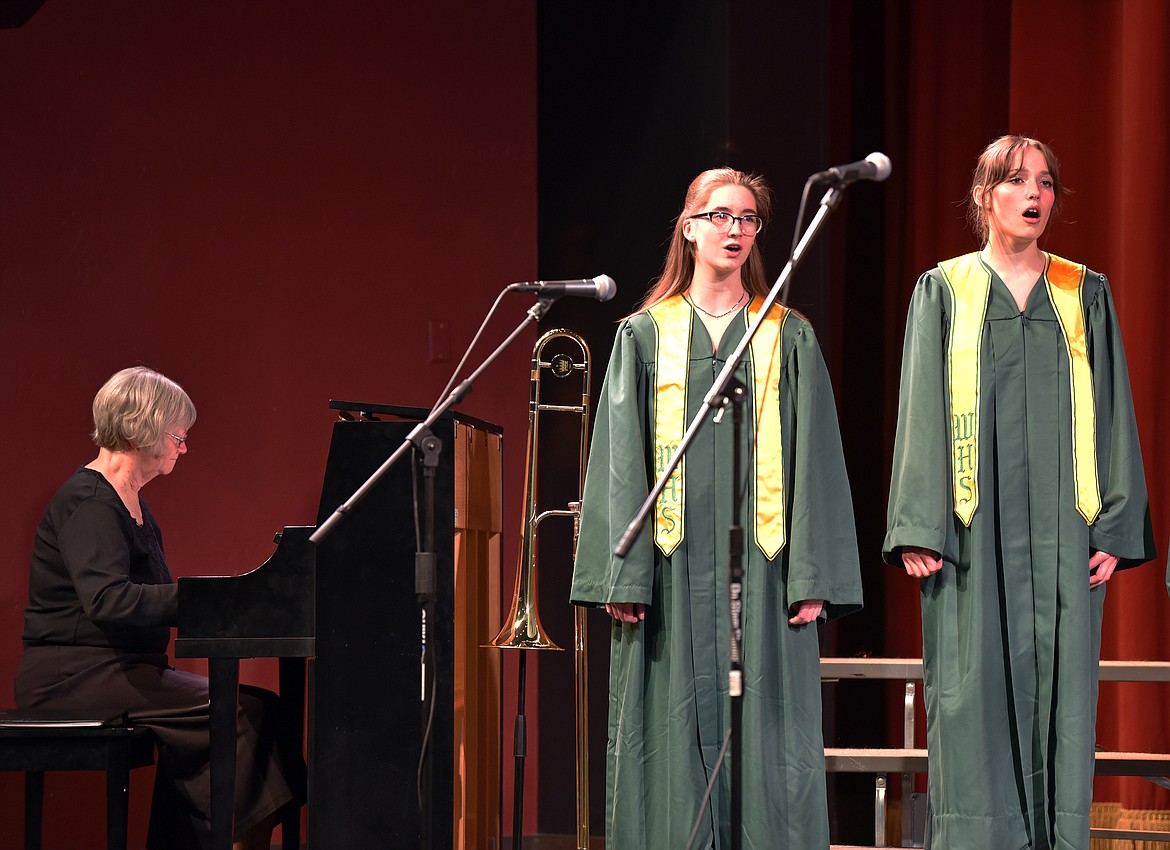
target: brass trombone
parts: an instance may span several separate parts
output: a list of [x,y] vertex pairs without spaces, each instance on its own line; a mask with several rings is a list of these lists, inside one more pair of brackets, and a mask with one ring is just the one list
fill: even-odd
[[[573,517],[573,548],[575,553],[579,528],[581,495],[583,490],[588,449],[591,369],[588,345],[580,335],[564,329],[554,329],[543,334],[537,341],[533,350],[522,543],[512,607],[499,634],[488,646],[503,649],[536,650],[562,650],[547,635],[540,621],[536,597],[538,525],[551,515]],[[541,412],[566,412],[580,416],[579,455],[577,497],[566,509],[537,512],[537,488],[539,421]],[[577,607],[574,614],[574,654],[576,742],[576,795],[577,845],[580,850],[587,850],[589,842],[587,673],[586,621],[584,609]],[[513,849],[520,850],[523,830],[523,761],[526,749],[525,693],[526,653],[522,652],[519,658],[517,713],[514,740],[515,768],[513,821]],[[580,402],[572,404],[549,404],[541,400],[541,377],[544,371],[561,380],[576,375],[581,379]],[[543,356],[547,346],[567,340],[577,357],[555,350],[566,346],[554,346],[548,360]]]

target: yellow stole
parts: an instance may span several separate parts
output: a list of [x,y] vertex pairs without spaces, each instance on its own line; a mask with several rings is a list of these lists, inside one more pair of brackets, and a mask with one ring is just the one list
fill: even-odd
[[[655,324],[657,333],[656,376],[655,392],[651,400],[654,425],[654,469],[656,478],[660,477],[676,453],[687,426],[687,383],[689,371],[689,353],[693,310],[680,293],[655,305],[648,312]],[[672,474],[657,501],[655,511],[655,543],[665,556],[670,556],[683,538],[683,492],[685,455]]]
[[1077,510],[1091,526],[1100,512],[1101,504],[1095,444],[1095,406],[1091,364],[1088,355],[1082,293],[1086,271],[1085,267],[1049,253],[1045,276],[1049,298],[1062,326],[1070,365],[1071,400],[1074,455],[1074,475],[1077,497]]
[[953,306],[948,354],[948,375],[950,415],[952,486],[955,513],[965,526],[969,527],[978,503],[977,483],[978,459],[978,423],[981,341],[992,275],[980,261],[978,254],[972,253],[938,264],[950,292]]
[[[782,377],[782,344],[784,323],[790,311],[787,307],[777,304],[771,309],[753,337],[750,345],[754,415],[755,533],[757,545],[769,560],[775,558],[786,542],[784,471],[780,403],[780,384]],[[753,298],[747,310],[749,323],[755,320],[763,304],[763,298]]]
[[[782,451],[779,388],[782,371],[782,329],[789,310],[777,304],[758,329],[751,343],[751,388],[753,393],[755,438],[754,464],[755,484],[755,529],[757,544],[770,560],[784,547],[786,538],[783,455]],[[653,403],[655,473],[660,476],[673,457],[688,425],[686,404],[690,340],[694,313],[689,303],[679,294],[652,306],[648,311],[657,331],[656,382]],[[665,556],[671,556],[683,538],[684,459],[675,470],[657,501],[655,512],[655,543]],[[754,297],[747,309],[748,322],[753,321],[764,301]]]
[[[975,252],[939,264],[953,304],[948,356],[948,382],[950,409],[952,489],[956,516],[968,527],[978,506],[978,417],[982,336],[992,276]],[[1088,359],[1082,296],[1085,266],[1047,254],[1044,284],[1062,328],[1070,363],[1075,480],[1078,510],[1090,525],[1095,521],[1101,506],[1095,454],[1095,411],[1091,367]]]

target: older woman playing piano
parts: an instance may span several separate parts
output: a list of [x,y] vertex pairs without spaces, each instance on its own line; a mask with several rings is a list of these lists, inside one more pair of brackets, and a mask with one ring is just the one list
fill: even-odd
[[[95,459],[78,469],[54,495],[37,529],[32,556],[21,660],[15,683],[16,703],[23,709],[113,716],[123,713],[157,733],[159,756],[148,837],[150,850],[202,850],[210,845],[209,716],[207,678],[171,668],[166,657],[171,627],[177,620],[177,590],[165,559],[160,528],[141,496],[142,487],[157,476],[169,474],[187,450],[188,431],[196,419],[195,407],[180,385],[146,367],[129,367],[110,377],[93,401]],[[267,848],[278,812],[303,800],[303,769],[298,742],[280,742],[266,717],[274,697],[269,691],[241,687],[237,751],[236,848]]]

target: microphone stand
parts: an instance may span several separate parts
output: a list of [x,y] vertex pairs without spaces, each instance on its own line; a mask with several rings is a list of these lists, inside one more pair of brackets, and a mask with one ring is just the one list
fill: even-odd
[[411,430],[402,443],[365,482],[322,523],[308,538],[312,543],[319,544],[332,532],[335,526],[345,518],[377,482],[429,429],[448,409],[461,400],[472,388],[475,381],[522,332],[528,325],[537,323],[546,313],[557,296],[541,295],[533,306],[527,311],[525,319],[511,333],[481,364],[470,376],[455,387],[426,417]]
[[[723,408],[730,396],[728,388],[732,382],[734,373],[757,331],[776,302],[784,300],[792,275],[831,212],[837,207],[843,194],[844,183],[839,181],[828,188],[806,230],[770,291],[756,317],[727,361],[685,432],[676,451],[613,550],[615,556],[624,558],[639,535],[656,501],[696,436],[713,411]],[[742,707],[737,707],[742,690],[742,668],[736,669],[739,659],[733,655],[729,687],[732,698],[731,724],[732,782],[730,806],[731,816],[731,849],[739,850],[742,838],[742,791],[736,778],[740,771],[741,746],[739,723]],[[739,584],[729,575],[733,623],[738,623]],[[732,540],[739,538],[742,553],[742,529],[733,524],[731,533]],[[739,635],[733,633],[733,654],[738,652]],[[738,520],[739,504],[734,507],[733,523]],[[739,560],[733,550],[731,562]],[[732,499],[739,500],[737,490]],[[738,452],[738,436],[735,445]]]
[[742,835],[742,734],[743,687],[742,638],[742,595],[744,540],[743,528],[739,521],[743,498],[743,481],[740,476],[741,464],[741,440],[743,420],[743,407],[747,400],[747,387],[737,381],[732,381],[728,400],[732,405],[733,438],[732,483],[732,518],[729,533],[729,589],[730,627],[729,670],[730,728],[731,781],[730,818],[732,826],[730,850],[740,850]]
[[[424,514],[420,550],[415,557],[415,590],[420,612],[420,635],[421,639],[420,668],[421,675],[420,720],[423,731],[417,782],[418,806],[420,818],[419,843],[420,850],[427,850],[431,845],[431,784],[433,776],[433,763],[430,746],[435,704],[434,684],[437,680],[438,659],[428,641],[428,626],[435,621],[437,581],[437,552],[435,548],[435,487],[442,446],[442,441],[427,430],[420,439],[423,456],[423,502]],[[431,671],[431,680],[428,688],[428,661]]]
[[681,439],[678,449],[653,486],[648,496],[627,527],[613,551],[617,557],[625,557],[639,534],[655,502],[710,413],[719,405],[716,401],[726,395],[726,387],[755,334],[776,302],[784,303],[792,274],[803,259],[808,247],[819,232],[825,219],[839,204],[843,187],[835,185],[830,187],[820,202],[820,206],[765,300],[763,306],[721,371]]
[[[428,658],[427,632],[434,621],[434,600],[437,583],[436,569],[437,557],[434,548],[434,479],[442,442],[430,432],[430,426],[471,390],[475,381],[530,324],[538,323],[558,296],[542,293],[521,322],[469,377],[456,386],[429,414],[410,431],[401,444],[366,481],[321,524],[308,539],[319,545],[368,493],[386,472],[412,447],[417,447],[424,455],[424,488],[427,514],[421,551],[415,554],[416,592],[420,608],[422,651],[420,659],[423,694],[422,716],[425,729],[419,768],[420,849],[425,850],[431,842],[430,805],[430,779],[432,768],[428,750],[431,720],[433,715],[437,661]],[[429,661],[432,688],[427,689],[427,670]]]

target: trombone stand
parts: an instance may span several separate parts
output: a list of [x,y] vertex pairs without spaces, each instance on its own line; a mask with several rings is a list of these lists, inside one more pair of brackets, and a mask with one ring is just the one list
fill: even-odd
[[[575,556],[580,527],[580,499],[583,492],[588,441],[590,373],[588,344],[580,336],[564,329],[549,330],[539,338],[533,350],[525,496],[521,547],[512,606],[499,633],[485,648],[519,650],[517,709],[514,731],[514,774],[512,844],[513,850],[521,850],[523,843],[524,761],[526,754],[526,718],[525,714],[527,653],[532,650],[562,650],[546,634],[538,616],[536,603],[538,530],[541,521],[554,516],[573,518],[573,551]],[[581,418],[577,495],[566,510],[548,510],[538,513],[538,448],[541,411],[579,414]],[[577,825],[578,848],[588,849],[588,779],[586,681],[587,672],[584,609],[577,607],[574,628],[574,673],[576,688]],[[581,373],[580,402],[576,404],[551,404],[541,401],[542,376],[547,371],[558,377]],[[580,348],[579,362],[562,352],[545,361],[544,352],[548,344],[561,339],[570,340]]]
[[517,680],[517,710],[514,733],[514,782],[513,831],[512,846],[513,850],[521,850],[523,842],[524,776],[524,766],[526,754],[526,717],[525,713],[526,695],[526,664],[528,653],[527,649],[519,652]]
[[[642,505],[628,525],[613,552],[618,558],[624,558],[641,532],[659,496],[703,425],[716,409],[727,403],[728,391],[735,370],[743,359],[752,339],[774,305],[787,291],[791,276],[807,252],[808,247],[819,232],[826,218],[838,205],[843,194],[844,184],[832,184],[820,202],[819,207],[766,298],[754,321],[750,325],[718,376],[686,430],[676,450],[650,491]],[[742,797],[736,784],[732,784],[730,804],[732,847],[737,849],[742,836],[742,819],[736,815],[741,814]],[[741,743],[736,739],[738,731],[733,715],[731,751],[733,755],[733,764],[738,765]],[[739,683],[733,680],[728,683],[731,690],[742,689],[742,670]],[[731,708],[735,712],[735,700]]]

